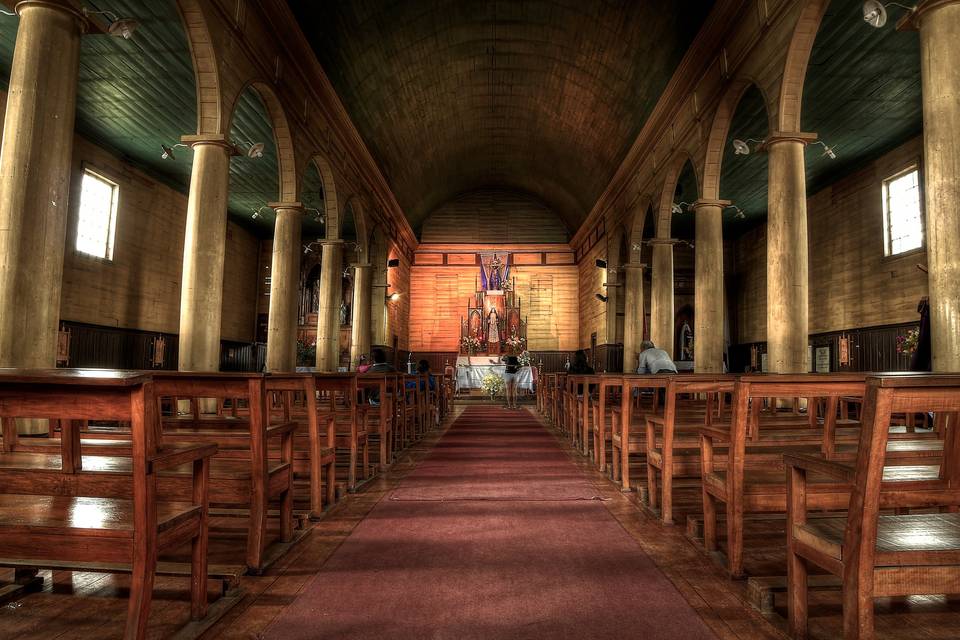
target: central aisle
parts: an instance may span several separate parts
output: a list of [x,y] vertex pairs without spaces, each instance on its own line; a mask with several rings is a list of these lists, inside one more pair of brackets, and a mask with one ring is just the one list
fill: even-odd
[[438,639],[487,638],[715,638],[689,605],[609,513],[586,476],[568,459],[551,435],[528,413],[487,406],[471,406],[457,419],[426,460],[370,512],[291,605],[266,632],[265,638],[433,638]]

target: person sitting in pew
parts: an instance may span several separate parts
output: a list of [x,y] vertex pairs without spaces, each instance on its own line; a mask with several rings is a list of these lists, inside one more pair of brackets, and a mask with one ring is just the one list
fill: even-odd
[[[384,350],[380,348],[373,348],[371,353],[374,363],[367,371],[370,373],[387,372],[396,372],[396,368],[387,362],[386,354]],[[379,406],[380,402],[379,390],[372,390],[368,397],[369,403],[374,406]]]
[[[435,382],[433,377],[430,373],[430,367],[429,363],[425,358],[418,361],[417,369],[417,373],[421,375],[425,375],[430,391],[435,391]],[[416,388],[416,384],[413,380],[406,383],[405,387],[412,390]],[[420,389],[422,392],[425,388],[425,384],[424,380],[420,380]]]
[[641,343],[641,352],[639,358],[638,374],[662,374],[677,373],[676,366],[666,351],[657,348],[652,341],[646,340]]

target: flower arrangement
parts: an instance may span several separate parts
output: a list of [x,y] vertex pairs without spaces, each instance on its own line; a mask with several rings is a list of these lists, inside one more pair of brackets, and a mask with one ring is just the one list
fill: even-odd
[[898,354],[909,356],[913,354],[917,350],[919,339],[919,328],[913,328],[904,335],[898,335],[896,339],[897,344],[896,349]]
[[499,375],[492,373],[485,376],[481,381],[481,389],[492,398],[501,395],[505,389],[505,384],[503,378]]
[[462,337],[461,342],[462,347],[469,352],[473,353],[472,352],[480,348],[482,343],[479,338],[475,335],[468,335]]
[[311,341],[309,342],[303,339],[297,339],[297,362],[298,366],[314,366],[316,363],[316,340]]
[[519,362],[521,366],[531,366],[532,362],[532,356],[528,350],[523,350],[519,357]]
[[515,352],[520,352],[524,350],[524,346],[526,342],[526,339],[514,333],[514,334],[505,340],[505,345],[510,349]]

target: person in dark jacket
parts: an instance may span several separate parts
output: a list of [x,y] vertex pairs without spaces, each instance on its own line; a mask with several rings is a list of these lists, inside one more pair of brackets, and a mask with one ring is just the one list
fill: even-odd
[[517,380],[520,369],[520,364],[519,359],[516,355],[510,354],[503,357],[502,360],[505,364],[505,368],[503,376],[505,385],[506,405],[506,409],[519,409],[517,402]]

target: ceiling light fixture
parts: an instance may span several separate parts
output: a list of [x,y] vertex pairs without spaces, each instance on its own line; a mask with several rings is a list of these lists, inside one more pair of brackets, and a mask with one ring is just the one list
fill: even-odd
[[314,222],[319,223],[325,223],[325,216],[323,212],[316,208],[309,207],[305,207],[305,210],[310,212],[313,214],[312,218]]
[[264,143],[258,142],[249,145],[244,155],[245,155],[249,158],[256,159],[262,158],[264,154]]
[[88,9],[83,9],[84,16],[97,15],[103,15],[109,19],[110,23],[107,28],[107,33],[112,36],[122,38],[126,40],[130,39],[139,26],[139,22],[131,18],[121,18],[116,14],[110,11],[92,11]]
[[188,144],[179,143],[175,143],[172,147],[164,144],[161,144],[162,153],[160,158],[165,159],[177,160],[173,150],[179,147],[188,147]]
[[866,0],[863,4],[863,20],[876,29],[884,27],[888,19],[887,7],[894,6],[904,9],[911,13],[915,12],[917,7],[911,7],[895,2],[882,3],[877,0]]
[[270,209],[270,207],[266,206],[262,206],[258,209],[253,211],[251,218],[255,220],[262,218],[262,213],[264,209]]
[[815,145],[819,144],[823,146],[824,149],[823,156],[828,157],[833,160],[837,157],[835,152],[833,148],[824,143],[823,141],[818,140],[813,143]]
[[678,203],[672,203],[671,208],[672,214],[679,214],[689,210],[692,205],[693,204],[682,201]]
[[758,146],[763,144],[766,140],[762,139],[758,140],[756,139],[749,138],[745,140],[737,139],[732,140],[732,146],[733,146],[735,155],[750,155],[752,151],[749,143],[756,143]]

